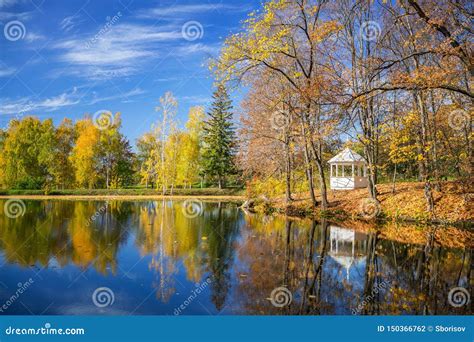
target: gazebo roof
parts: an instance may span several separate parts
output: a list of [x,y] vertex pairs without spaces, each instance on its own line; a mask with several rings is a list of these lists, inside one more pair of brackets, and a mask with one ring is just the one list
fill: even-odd
[[345,148],[345,149],[329,160],[328,163],[332,163],[349,162],[353,163],[354,162],[365,162],[364,158],[362,156],[348,148]]

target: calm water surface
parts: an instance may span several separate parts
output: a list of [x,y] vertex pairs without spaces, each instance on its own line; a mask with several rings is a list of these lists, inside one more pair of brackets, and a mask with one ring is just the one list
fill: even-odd
[[[313,315],[360,314],[469,314],[470,306],[455,309],[447,302],[447,294],[453,286],[468,286],[469,250],[444,249],[435,245],[411,245],[380,239],[375,233],[365,234],[356,232],[348,226],[326,222],[305,222],[246,214],[233,203],[185,203],[181,201],[47,201],[25,201],[25,214],[15,219],[0,215],[0,314],[84,315],[89,314],[123,315],[132,314],[158,315],[273,314],[309,314]],[[4,207],[5,201],[0,200],[0,208]]]

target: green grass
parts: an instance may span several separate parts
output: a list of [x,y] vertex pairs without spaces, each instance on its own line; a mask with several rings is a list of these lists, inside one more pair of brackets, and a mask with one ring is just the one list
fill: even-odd
[[[162,191],[157,189],[133,188],[126,189],[80,189],[58,190],[51,190],[46,193],[44,190],[18,190],[14,189],[6,190],[0,190],[0,195],[7,195],[11,196],[18,195],[40,195],[63,196],[106,196],[111,195],[134,196],[141,196],[162,195]],[[212,188],[194,188],[190,189],[173,189],[173,195],[180,196],[234,196],[243,194],[243,190],[240,188],[228,188],[224,189]],[[165,195],[171,195],[169,191]]]

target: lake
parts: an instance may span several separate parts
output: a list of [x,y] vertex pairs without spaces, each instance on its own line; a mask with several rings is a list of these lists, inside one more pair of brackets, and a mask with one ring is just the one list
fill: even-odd
[[6,208],[0,215],[0,314],[33,315],[261,315],[327,315],[470,314],[470,305],[454,307],[448,299],[450,289],[460,286],[468,287],[471,255],[468,249],[443,248],[429,239],[427,244],[410,244],[382,239],[375,230],[364,233],[342,223],[320,222],[257,215],[244,212],[233,202],[201,202],[197,200],[115,201],[24,200],[15,204],[0,200],[0,209]]

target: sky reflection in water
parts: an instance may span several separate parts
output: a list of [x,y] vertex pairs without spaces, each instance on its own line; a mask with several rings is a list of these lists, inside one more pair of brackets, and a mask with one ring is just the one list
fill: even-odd
[[[406,244],[380,239],[375,233],[363,234],[343,225],[326,222],[291,221],[287,219],[244,214],[234,203],[203,203],[203,212],[197,217],[186,216],[182,201],[141,201],[137,202],[55,201],[25,201],[26,211],[23,216],[13,219],[0,215],[0,306],[8,302],[0,314],[34,314],[71,315],[99,314],[114,315],[143,314],[147,315],[284,314],[328,315],[339,314],[469,314],[470,307],[453,308],[447,301],[447,294],[453,286],[467,286],[470,251]],[[101,308],[95,305],[92,299],[94,291],[102,286],[113,290],[114,303]],[[292,303],[278,307],[272,304],[272,291],[287,287]],[[19,286],[32,278],[33,282],[17,299],[11,301]]]

